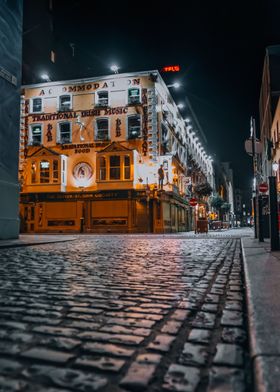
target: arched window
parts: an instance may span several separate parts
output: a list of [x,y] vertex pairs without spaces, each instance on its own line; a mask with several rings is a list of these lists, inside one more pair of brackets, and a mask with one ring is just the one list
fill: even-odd
[[36,175],[37,170],[36,163],[34,160],[31,164],[31,183],[35,183],[37,182]]
[[106,158],[102,156],[102,157],[99,158],[99,179],[102,180],[106,180]]
[[44,160],[40,162],[40,183],[49,183],[50,181],[50,162],[45,160]]
[[129,155],[125,155],[124,158],[124,178],[125,180],[129,180],[131,176],[130,163],[130,157]]

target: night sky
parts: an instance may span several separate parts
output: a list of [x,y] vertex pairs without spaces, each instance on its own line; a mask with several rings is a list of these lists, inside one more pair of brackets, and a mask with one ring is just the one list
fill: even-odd
[[[24,0],[23,83],[41,82],[39,76],[42,71],[48,71],[52,80],[74,79],[81,77],[104,75],[112,73],[109,68],[112,63],[118,63],[121,72],[128,72],[161,69],[164,65],[178,64],[182,67],[179,74],[161,74],[168,84],[178,79],[183,84],[180,90],[170,91],[178,104],[187,96],[197,116],[208,141],[206,150],[215,159],[231,162],[235,177],[235,185],[245,189],[251,187],[251,159],[244,151],[244,140],[249,137],[250,115],[254,116],[258,122],[258,103],[264,57],[266,46],[280,44],[280,3],[276,0],[247,0],[221,3],[213,1],[186,0],[185,2],[173,1],[166,4],[158,1],[124,1],[114,2],[78,0],[53,0],[54,9],[53,13],[54,33],[50,34],[50,16],[47,5],[48,0]],[[49,47],[55,47],[57,56],[55,65],[49,62]],[[73,54],[71,43],[75,45]],[[185,116],[184,108],[180,112]]]

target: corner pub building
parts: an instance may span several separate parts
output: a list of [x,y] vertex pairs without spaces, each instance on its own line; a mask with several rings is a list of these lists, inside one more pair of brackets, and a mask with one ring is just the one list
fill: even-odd
[[[191,176],[188,170],[189,154],[194,147],[190,132],[158,71],[149,71],[130,74],[116,74],[104,77],[45,83],[26,86],[22,89],[19,169],[19,179],[21,188],[20,205],[21,232],[151,232],[158,233],[184,231],[192,228],[192,214],[187,199]],[[211,162],[197,155],[198,181],[202,181],[213,174]],[[164,174],[163,187],[158,186],[158,170],[162,164]],[[193,162],[195,156],[194,151],[191,156]]]

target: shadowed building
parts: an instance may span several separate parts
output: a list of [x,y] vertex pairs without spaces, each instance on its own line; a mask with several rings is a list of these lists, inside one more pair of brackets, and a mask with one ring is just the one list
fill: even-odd
[[0,126],[0,239],[13,238],[18,237],[19,229],[18,202],[19,189],[18,184],[18,159],[20,108],[21,65],[22,45],[22,0],[7,0],[1,2],[0,11],[0,115],[1,119]]

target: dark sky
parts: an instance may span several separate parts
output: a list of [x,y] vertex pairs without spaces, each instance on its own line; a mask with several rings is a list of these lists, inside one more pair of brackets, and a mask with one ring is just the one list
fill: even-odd
[[[208,140],[207,152],[223,161],[230,161],[235,174],[235,185],[244,188],[250,187],[251,169],[251,160],[244,151],[244,141],[249,135],[250,115],[255,116],[258,120],[258,103],[263,63],[266,46],[280,44],[280,2],[276,0],[247,0],[230,2],[200,1],[170,1],[167,5],[161,1],[124,1],[114,2],[78,0],[54,0],[54,36],[48,34],[50,21],[47,4],[48,0],[24,0],[23,83],[40,82],[39,75],[43,69],[50,73],[52,80],[57,80],[110,74],[109,66],[115,61],[120,67],[120,72],[129,72],[154,69],[161,69],[164,65],[179,64],[182,70],[178,75],[162,74],[167,84],[178,78],[183,84],[182,89],[171,92],[177,103],[188,96]],[[50,44],[56,46],[57,60],[55,65],[50,64],[48,48]],[[73,58],[70,43],[75,43],[75,55]],[[184,117],[184,110],[180,111]]]

